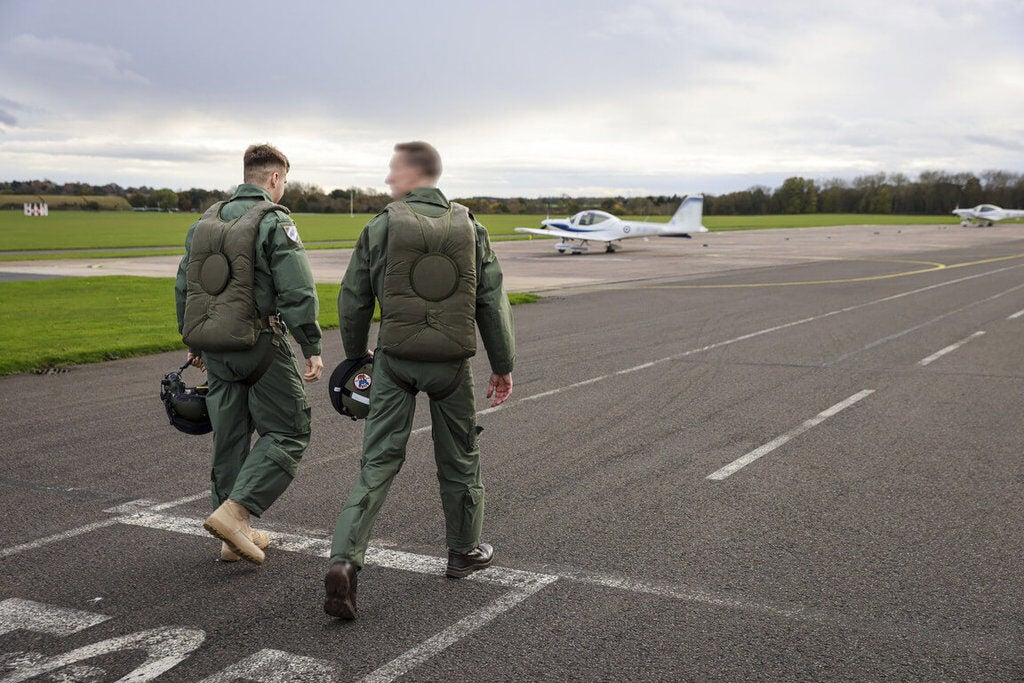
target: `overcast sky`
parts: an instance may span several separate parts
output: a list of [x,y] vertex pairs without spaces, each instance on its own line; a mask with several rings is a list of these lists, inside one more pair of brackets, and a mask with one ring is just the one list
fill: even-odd
[[823,178],[881,172],[1024,170],[1024,0],[902,1],[591,0],[386,2],[210,1],[0,0],[0,180],[37,179],[154,186],[228,188],[239,181],[241,152],[252,141],[277,144],[293,162],[290,178],[332,187],[381,187],[392,143],[425,138],[441,149],[446,171],[440,185],[452,195],[634,194],[731,191],[759,184],[774,186],[790,175]]

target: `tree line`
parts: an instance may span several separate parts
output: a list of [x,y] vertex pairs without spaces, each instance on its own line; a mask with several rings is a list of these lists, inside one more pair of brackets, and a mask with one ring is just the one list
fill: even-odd
[[[983,203],[991,203],[1010,208],[1024,208],[1024,174],[990,169],[979,174],[924,171],[914,179],[900,173],[863,175],[850,180],[839,178],[820,180],[797,177],[789,177],[778,187],[755,186],[745,190],[715,195],[705,194],[704,212],[708,215],[741,215],[827,213],[904,214],[948,214],[955,206],[968,207]],[[682,198],[676,195],[597,197],[574,197],[563,195],[537,198],[470,197],[457,199],[476,213],[570,215],[586,208],[599,208],[620,216],[672,215]],[[230,196],[230,192],[193,188],[176,192],[168,188],[122,187],[116,184],[58,183],[46,180],[0,182],[0,195],[42,195],[121,196],[133,207],[199,212]],[[289,181],[282,203],[295,212],[330,213],[378,213],[390,200],[390,195],[372,188],[340,188],[327,192],[319,185]]]

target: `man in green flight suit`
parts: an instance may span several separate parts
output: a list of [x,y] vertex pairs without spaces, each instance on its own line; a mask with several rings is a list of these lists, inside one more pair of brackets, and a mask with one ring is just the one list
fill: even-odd
[[404,462],[413,419],[416,393],[423,390],[430,398],[432,436],[449,552],[446,576],[459,579],[492,564],[493,548],[480,540],[484,509],[473,385],[468,359],[475,353],[477,328],[486,350],[492,373],[487,392],[495,407],[510,397],[515,356],[513,321],[500,267],[486,232],[465,207],[449,201],[435,186],[441,174],[440,155],[424,141],[396,144],[386,180],[395,200],[362,230],[343,279],[338,306],[343,345],[348,360],[368,357],[368,340],[375,299],[380,302],[382,319],[370,391],[370,411],[366,421],[360,473],[337,521],[333,537],[330,568],[325,578],[325,611],[334,618],[355,619],[357,571],[362,567],[373,524],[394,478]]
[[[203,526],[222,541],[221,560],[246,560],[261,565],[269,538],[267,532],[251,529],[249,515],[261,516],[291,483],[310,438],[310,412],[293,351],[285,335],[290,331],[306,357],[304,381],[317,382],[323,369],[317,295],[308,259],[289,211],[277,203],[282,198],[290,163],[280,151],[269,145],[250,145],[243,157],[244,180],[228,201],[215,204],[189,229],[175,284],[177,319],[193,365],[207,371],[209,391],[205,400],[213,428],[211,489],[215,510]],[[259,438],[251,443],[254,430]]]

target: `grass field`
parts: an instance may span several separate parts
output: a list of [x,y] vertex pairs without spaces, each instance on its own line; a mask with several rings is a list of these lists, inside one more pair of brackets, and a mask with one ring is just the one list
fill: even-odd
[[[26,217],[19,211],[0,211],[0,260],[13,258],[4,251],[136,248],[181,248],[188,228],[197,218],[196,214],[67,211],[53,212],[47,217]],[[704,223],[713,231],[866,224],[921,224],[954,223],[958,220],[951,216],[907,216],[848,214],[803,214],[779,216],[705,216]],[[343,214],[296,214],[295,218],[303,241],[311,248],[327,246],[319,243],[333,242],[335,247],[350,245],[371,216],[360,213],[353,217]],[[513,235],[515,226],[539,227],[544,216],[495,214],[478,217],[494,237]],[[648,217],[652,221],[668,221],[668,216]],[[98,257],[95,253],[78,256],[68,253],[65,257]],[[642,217],[629,217],[637,221]]]
[[[195,214],[65,211],[52,213],[46,217],[26,217],[20,211],[0,212],[0,252],[17,250],[104,249],[124,247],[182,247],[189,226],[199,217]],[[296,214],[295,218],[302,240],[312,248],[319,242],[339,242],[352,244],[372,215],[360,213],[351,218],[346,214]],[[538,225],[543,216],[501,216],[487,216],[485,224],[493,235],[512,235],[516,225]]]
[[[0,283],[0,319],[7,322],[0,337],[0,376],[67,365],[116,359],[184,348],[176,327],[172,278],[107,276]],[[320,324],[325,329],[337,328],[338,323],[336,303],[340,285],[316,285],[321,305]],[[535,295],[513,293],[508,296],[513,305],[535,301]],[[341,359],[327,359],[331,364]]]

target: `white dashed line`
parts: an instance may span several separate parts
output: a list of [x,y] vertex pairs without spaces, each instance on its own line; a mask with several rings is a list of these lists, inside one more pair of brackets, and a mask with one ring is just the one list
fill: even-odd
[[1007,317],[1007,320],[1013,320],[1021,317],[1024,316],[1024,310],[1021,310]]
[[825,410],[794,429],[778,437],[707,476],[709,480],[723,480],[748,465],[826,420],[872,394],[875,390],[863,390]]
[[1024,284],[1022,284],[947,312],[939,315],[924,322],[910,327],[898,332],[876,340],[854,351],[849,352],[825,364],[829,368],[847,359],[871,349],[899,338],[933,324],[946,318],[974,307],[994,300],[1023,288]]
[[1023,266],[1015,265],[992,270],[938,283],[834,310],[766,328],[721,341],[709,344],[606,374],[510,401],[505,405],[515,405],[548,397],[605,380],[617,376],[629,374],[661,364],[704,352],[728,346],[775,332],[818,321],[871,306],[896,300],[906,297],[947,286],[1016,269]]
[[919,361],[917,365],[926,366],[938,359],[958,349],[970,341],[985,334],[985,331],[977,331],[969,336],[934,353]]

